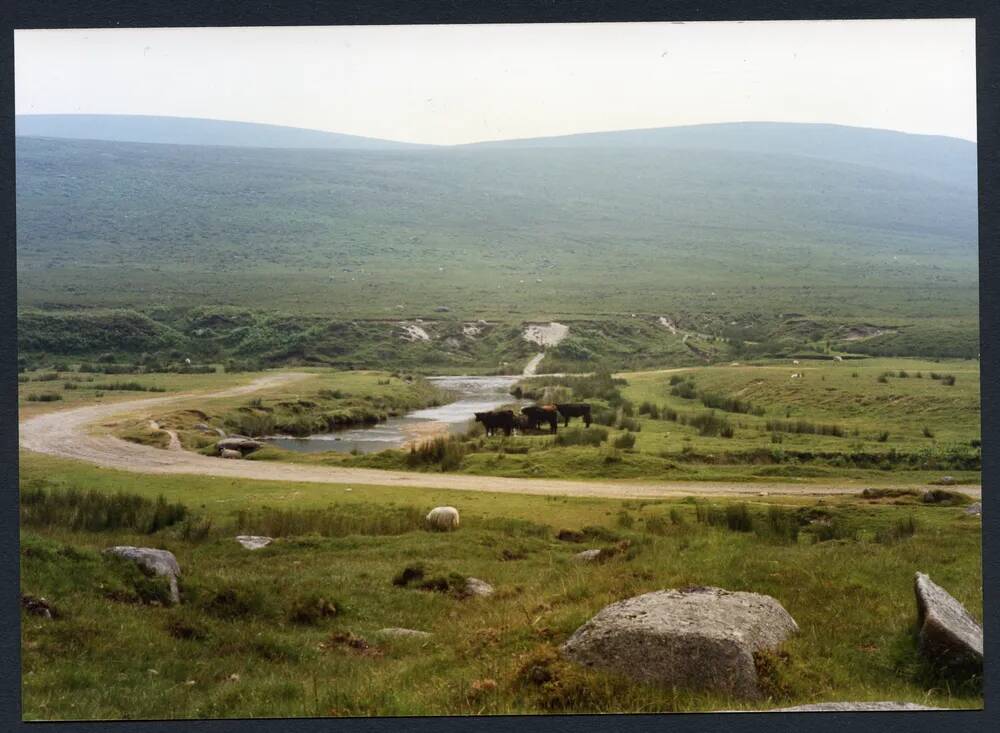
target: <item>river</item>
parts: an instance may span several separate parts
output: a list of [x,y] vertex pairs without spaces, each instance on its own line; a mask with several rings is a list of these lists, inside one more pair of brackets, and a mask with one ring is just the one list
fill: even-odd
[[446,376],[427,378],[434,384],[456,395],[458,399],[444,405],[416,410],[403,416],[390,418],[376,425],[346,429],[303,437],[271,436],[262,439],[273,445],[298,452],[323,452],[327,451],[371,453],[403,446],[410,441],[443,433],[461,433],[472,424],[474,412],[488,411],[505,404],[527,404],[511,395],[508,390],[522,377],[516,376]]

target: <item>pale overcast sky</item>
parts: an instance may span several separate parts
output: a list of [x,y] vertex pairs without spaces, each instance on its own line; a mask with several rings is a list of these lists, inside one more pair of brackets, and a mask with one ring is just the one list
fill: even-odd
[[269,123],[405,141],[444,144],[596,131],[753,120],[833,123],[976,139],[975,20],[927,20],[436,26],[54,30],[15,31],[16,113],[63,113],[167,115]]

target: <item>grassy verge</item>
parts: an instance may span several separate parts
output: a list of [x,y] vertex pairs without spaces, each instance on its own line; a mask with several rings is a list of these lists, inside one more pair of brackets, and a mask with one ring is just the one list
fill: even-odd
[[[772,594],[789,610],[803,631],[783,648],[788,655],[767,671],[768,698],[750,708],[839,699],[899,699],[949,707],[977,707],[982,703],[977,685],[939,678],[915,653],[912,572],[927,571],[981,619],[980,522],[953,506],[925,506],[907,496],[823,501],[777,499],[745,504],[688,500],[630,501],[479,494],[389,487],[325,487],[225,481],[207,478],[126,476],[64,462],[31,468],[22,481],[36,499],[22,529],[22,592],[49,601],[57,618],[23,617],[24,707],[26,718],[225,717],[539,713],[547,712],[688,711],[747,707],[747,703],[699,693],[664,690],[564,664],[553,651],[578,626],[607,603],[658,588],[709,585]],[[37,497],[70,485],[100,487],[103,495],[127,486],[147,501],[135,522],[73,523],[65,501],[46,513]],[[128,566],[102,558],[98,550],[114,544],[156,545],[175,552],[183,570],[181,606],[164,606],[157,586]],[[481,577],[498,589],[492,598],[472,599],[393,584],[393,579],[414,563],[423,565],[428,577]],[[444,497],[462,511],[463,527],[453,534],[424,531],[422,514]],[[268,533],[278,539],[267,549],[249,553],[232,540],[236,533]],[[392,625],[432,632],[428,640],[384,639],[375,632]],[[602,563],[579,563],[571,556],[588,547],[618,548]],[[544,666],[552,684],[538,684],[530,669]],[[180,498],[191,503],[185,514],[170,509]],[[114,507],[130,504],[112,496]]]

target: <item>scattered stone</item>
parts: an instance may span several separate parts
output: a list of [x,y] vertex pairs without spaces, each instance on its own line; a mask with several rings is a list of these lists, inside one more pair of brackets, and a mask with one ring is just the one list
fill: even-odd
[[940,478],[936,483],[940,485],[954,485],[958,482],[951,475],[947,475]]
[[21,606],[29,614],[51,619],[59,615],[48,601],[43,597],[35,597],[28,594],[21,594]]
[[381,636],[393,638],[413,638],[426,639],[432,637],[432,633],[413,629],[394,627],[379,629],[376,633]]
[[431,510],[426,517],[426,522],[429,528],[438,531],[451,531],[457,529],[460,523],[459,511],[455,508],[448,505],[443,507],[437,507]]
[[263,443],[243,436],[230,436],[217,442],[216,446],[220,453],[225,450],[239,451],[243,456],[257,450],[263,447]]
[[906,702],[881,701],[879,702],[834,702],[803,705],[770,710],[766,712],[838,712],[861,711],[907,711],[930,710],[941,710],[942,708],[932,707]]
[[243,459],[243,454],[238,450],[226,449],[222,449],[220,453],[220,457],[224,459]]
[[319,648],[324,651],[340,648],[361,656],[377,657],[382,656],[381,650],[371,646],[364,638],[356,636],[349,632],[335,632],[326,640],[319,643]]
[[166,577],[169,581],[171,602],[175,604],[180,602],[177,578],[182,572],[173,553],[161,549],[126,546],[114,546],[103,551],[134,562],[141,567],[157,575]]
[[917,572],[914,580],[917,608],[917,621],[920,628],[919,639],[921,652],[934,662],[950,668],[968,669],[974,672],[981,670],[983,663],[983,629],[960,603],[942,588],[931,581],[926,574]]
[[472,577],[466,578],[466,583],[462,595],[476,597],[487,597],[492,595],[495,591],[494,587],[488,583],[482,580]]
[[236,536],[236,541],[248,550],[255,550],[264,548],[273,542],[273,538],[262,536],[247,536]]
[[981,516],[982,514],[982,502],[976,502],[969,505],[963,512],[968,515]]
[[584,562],[591,562],[598,561],[601,557],[602,551],[599,549],[588,549],[573,555],[573,559]]
[[439,306],[435,308],[435,312],[444,313],[450,312],[450,308],[446,306]]
[[669,687],[675,686],[718,692],[738,697],[759,698],[761,694],[753,653],[774,650],[799,629],[794,620],[774,598],[756,593],[732,592],[710,586],[679,590],[662,590],[627,599],[607,606],[575,632],[560,649],[568,658],[583,665],[606,668],[639,680]]

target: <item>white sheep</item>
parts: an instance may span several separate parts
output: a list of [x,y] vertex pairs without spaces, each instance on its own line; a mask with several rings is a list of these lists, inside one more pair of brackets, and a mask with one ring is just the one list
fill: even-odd
[[426,517],[426,522],[429,529],[440,531],[451,531],[458,528],[460,522],[458,509],[450,506],[438,507],[431,510]]

